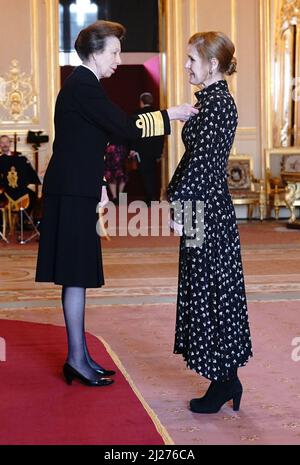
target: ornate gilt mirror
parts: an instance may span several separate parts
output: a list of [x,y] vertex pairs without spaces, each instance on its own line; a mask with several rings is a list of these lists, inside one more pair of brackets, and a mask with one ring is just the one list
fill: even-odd
[[272,43],[271,49],[274,55],[271,59],[272,112],[272,129],[273,147],[291,147],[300,145],[300,0],[272,0],[270,3],[270,27],[273,33]]

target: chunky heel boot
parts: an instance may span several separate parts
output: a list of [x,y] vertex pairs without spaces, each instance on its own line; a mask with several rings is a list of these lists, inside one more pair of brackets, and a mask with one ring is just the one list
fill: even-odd
[[239,411],[240,404],[242,395],[242,391],[238,393],[236,393],[233,397],[233,410],[235,411]]
[[196,399],[192,399],[190,402],[190,408],[192,412],[199,413],[217,413],[226,402],[233,400],[233,410],[238,412],[240,405],[243,389],[240,381],[237,377],[226,381],[212,381],[207,392],[204,397]]

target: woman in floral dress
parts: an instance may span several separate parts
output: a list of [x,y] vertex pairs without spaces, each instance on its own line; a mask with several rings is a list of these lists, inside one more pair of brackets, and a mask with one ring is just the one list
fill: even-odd
[[129,151],[128,146],[128,142],[122,139],[117,137],[112,137],[106,149],[105,155],[104,166],[104,175],[107,182],[109,186],[112,197],[112,201],[116,204],[118,204],[118,194],[123,193],[128,179],[125,166],[126,160],[128,156]]
[[[210,380],[211,383],[204,397],[190,400],[190,410],[199,413],[214,413],[220,410],[223,404],[233,398],[233,409],[238,411],[242,394],[242,385],[237,375],[237,368],[246,364],[252,353],[238,229],[234,209],[227,185],[226,165],[234,139],[238,117],[235,103],[228,89],[224,74],[230,75],[236,71],[235,48],[229,38],[218,32],[196,33],[188,42],[188,60],[185,67],[189,74],[189,82],[201,88],[195,95],[200,112],[184,125],[182,135],[186,150],[168,187],[168,196],[170,203],[191,204],[193,208],[192,214],[195,236],[193,241],[183,226],[184,222],[178,212],[174,219],[174,228],[181,236],[176,331],[174,352],[183,355],[188,367]],[[203,224],[203,234],[201,234],[201,220]]]

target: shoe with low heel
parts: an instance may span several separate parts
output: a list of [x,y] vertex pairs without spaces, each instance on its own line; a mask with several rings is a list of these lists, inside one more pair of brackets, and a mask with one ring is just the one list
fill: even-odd
[[190,400],[190,408],[191,412],[208,414],[213,413],[217,413],[226,402],[233,400],[233,410],[238,411],[240,407],[240,404],[243,391],[242,385],[239,380],[240,379],[237,378],[223,382],[219,381],[214,381],[211,383],[207,392],[202,398],[194,399]]
[[93,369],[98,375],[106,377],[107,376],[112,376],[116,374],[116,372],[112,370],[107,370],[103,368],[99,368],[97,369],[93,368]]
[[67,363],[65,363],[63,369],[63,373],[66,381],[68,385],[71,385],[74,379],[77,379],[87,386],[93,386],[97,387],[103,386],[107,386],[113,383],[114,381],[109,378],[105,378],[101,377],[92,380],[87,378],[80,373]]

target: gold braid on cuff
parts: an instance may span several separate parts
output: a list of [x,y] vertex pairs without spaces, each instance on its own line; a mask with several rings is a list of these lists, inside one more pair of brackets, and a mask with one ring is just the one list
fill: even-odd
[[142,130],[142,138],[146,137],[150,137],[164,135],[165,131],[164,126],[164,122],[162,114],[159,110],[154,112],[150,112],[142,114],[139,114],[136,123],[137,127]]

